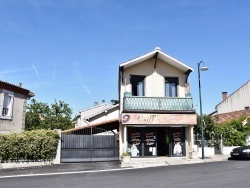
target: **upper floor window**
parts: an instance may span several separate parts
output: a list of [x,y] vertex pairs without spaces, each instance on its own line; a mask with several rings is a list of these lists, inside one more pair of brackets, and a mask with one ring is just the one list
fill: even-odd
[[166,77],[165,80],[165,96],[168,97],[177,97],[178,93],[177,95],[177,87],[179,83],[178,78],[179,77]]
[[144,96],[144,82],[145,76],[139,76],[131,75],[130,82],[132,86],[132,96]]
[[6,90],[3,90],[3,92],[0,97],[0,105],[1,109],[0,107],[1,112],[0,116],[4,119],[11,119],[12,115],[13,103],[14,97],[14,93]]

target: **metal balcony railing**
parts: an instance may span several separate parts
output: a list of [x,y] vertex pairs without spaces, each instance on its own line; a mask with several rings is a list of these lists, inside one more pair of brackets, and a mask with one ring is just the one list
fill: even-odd
[[123,105],[123,110],[126,111],[194,111],[193,106],[193,102],[191,97],[151,97],[131,96],[124,96]]

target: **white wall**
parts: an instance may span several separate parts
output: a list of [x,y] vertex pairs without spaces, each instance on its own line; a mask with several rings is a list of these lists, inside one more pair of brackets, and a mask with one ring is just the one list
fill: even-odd
[[102,121],[112,120],[118,118],[119,118],[119,110],[118,108],[114,111],[108,111],[105,113],[103,113],[99,116],[98,116],[95,118],[91,120],[91,124],[95,123],[104,122]]
[[218,114],[226,113],[231,112],[237,111],[244,110],[246,106],[250,107],[250,81],[247,82],[247,83],[237,90],[226,99],[220,104],[217,107]]

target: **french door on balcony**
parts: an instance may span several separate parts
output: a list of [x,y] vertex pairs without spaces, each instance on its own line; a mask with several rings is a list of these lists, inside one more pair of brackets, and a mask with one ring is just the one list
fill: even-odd
[[168,97],[176,97],[178,96],[177,91],[177,87],[179,83],[177,82],[179,82],[177,77],[166,77],[165,80],[165,96]]
[[130,80],[132,88],[132,96],[144,96],[144,82],[145,76],[143,76],[131,75],[131,79]]

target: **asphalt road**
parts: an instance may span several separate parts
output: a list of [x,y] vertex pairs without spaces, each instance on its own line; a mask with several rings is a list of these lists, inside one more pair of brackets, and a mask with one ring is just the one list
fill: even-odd
[[250,175],[249,171],[250,167],[250,161],[239,161],[229,160],[231,161],[215,162],[194,164],[147,168],[133,169],[120,169],[107,170],[77,171],[60,172],[45,174],[44,169],[41,174],[23,174],[26,176],[17,176],[15,175],[7,177],[1,171],[0,182],[0,187],[4,188],[69,188],[67,187],[76,188],[89,188],[93,187],[108,188],[137,188],[141,187],[162,188],[204,188],[224,188],[222,187],[230,188],[234,187],[241,188],[250,188]]

